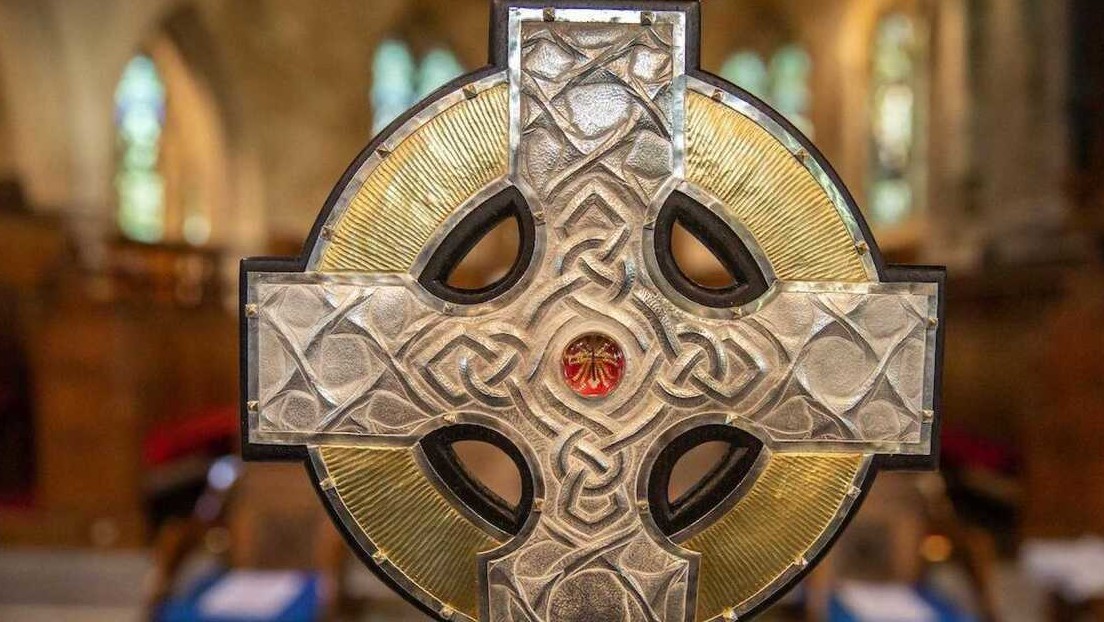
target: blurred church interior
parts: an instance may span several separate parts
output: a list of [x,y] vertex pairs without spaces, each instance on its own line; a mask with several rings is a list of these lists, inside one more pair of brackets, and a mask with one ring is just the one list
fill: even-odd
[[[310,576],[316,596],[307,619],[424,620],[363,570],[329,524],[300,465],[241,464],[237,459],[237,259],[247,255],[295,255],[340,174],[377,131],[438,86],[487,62],[487,0],[0,0],[0,470],[0,620],[174,619],[164,607],[220,569],[241,569],[244,582]],[[1104,347],[1104,4],[1096,0],[703,0],[703,65],[771,104],[811,137],[851,188],[890,261],[949,266],[941,473],[885,475],[835,552],[768,619],[848,619],[835,610],[850,595],[901,586],[962,616],[895,620],[1104,620]],[[504,225],[475,248],[454,277],[472,284],[492,281],[512,262],[517,233]],[[474,445],[461,450],[466,464],[504,498],[518,495],[517,473],[497,449]],[[706,280],[723,277],[707,251],[683,232],[678,249],[680,266]],[[686,487],[716,459],[707,447],[687,457],[673,485]]]

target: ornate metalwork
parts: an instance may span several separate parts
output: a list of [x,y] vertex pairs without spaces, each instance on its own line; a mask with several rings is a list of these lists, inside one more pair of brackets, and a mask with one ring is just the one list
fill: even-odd
[[[444,619],[529,620],[699,620],[747,614],[809,567],[868,484],[875,454],[885,463],[932,458],[940,304],[940,274],[916,272],[905,282],[892,282],[860,224],[861,218],[808,144],[733,91],[706,98],[706,75],[687,73],[697,7],[665,4],[655,11],[512,7],[507,3],[496,27],[505,30],[507,67],[458,87],[404,123],[357,164],[305,263],[245,262],[245,382],[247,454],[310,457],[337,519],[371,563],[424,609]],[[511,291],[478,303],[440,298],[418,279],[464,218],[507,187],[520,189],[533,225],[532,254]],[[766,292],[740,307],[711,306],[688,298],[657,269],[656,217],[675,190],[694,200],[747,248],[747,264],[767,282]],[[739,485],[713,491],[711,509],[683,531],[664,534],[655,524],[648,490],[658,453],[679,434],[718,425],[744,429],[762,442],[761,454]],[[425,455],[427,438],[448,429],[484,429],[515,449],[533,481],[515,534],[479,511]],[[382,506],[398,499],[404,508],[449,533],[404,533]],[[469,175],[441,174],[438,188],[425,174],[446,167]],[[802,493],[786,496],[787,485],[801,485]]]

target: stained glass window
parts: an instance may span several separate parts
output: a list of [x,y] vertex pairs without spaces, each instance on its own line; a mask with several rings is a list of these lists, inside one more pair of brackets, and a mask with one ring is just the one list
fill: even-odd
[[165,204],[164,181],[158,167],[160,156],[160,143],[164,125],[166,101],[164,84],[152,59],[144,54],[131,59],[124,71],[115,93],[118,159],[115,183],[118,196],[118,224],[123,234],[132,239],[144,242],[158,242],[165,235]]
[[378,132],[418,101],[452,79],[463,73],[463,68],[453,53],[446,49],[438,47],[431,49],[418,63],[405,42],[395,39],[387,39],[377,48],[373,64],[373,81],[371,93],[373,112],[373,130]]
[[374,130],[378,132],[407,109],[416,96],[414,80],[416,71],[414,59],[407,45],[401,41],[390,39],[382,42],[376,50],[373,66],[373,81],[371,93],[371,100],[374,117],[373,122]]
[[791,44],[778,49],[772,57],[769,67],[770,85],[769,98],[776,109],[780,112],[806,134],[812,135],[812,125],[809,115],[811,100],[810,86],[812,63],[810,56],[801,45]]
[[722,66],[721,75],[769,104],[780,112],[803,132],[811,136],[814,130],[809,115],[811,104],[810,84],[812,68],[811,58],[801,45],[789,44],[778,49],[767,62],[756,52],[743,49],[732,54]]
[[871,219],[876,223],[884,225],[898,224],[906,220],[913,210],[916,199],[914,189],[917,118],[916,69],[917,35],[914,22],[906,15],[895,13],[882,18],[878,26],[873,50],[871,119],[872,165],[869,202]]

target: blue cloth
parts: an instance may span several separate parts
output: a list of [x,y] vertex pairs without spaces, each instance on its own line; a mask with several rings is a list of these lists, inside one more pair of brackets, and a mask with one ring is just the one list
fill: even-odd
[[304,573],[301,590],[282,612],[272,618],[211,616],[204,616],[200,610],[199,605],[203,596],[226,576],[225,571],[217,571],[197,581],[181,596],[172,599],[163,605],[154,617],[155,622],[314,622],[321,618],[321,602],[320,577],[315,573]]
[[[938,622],[978,622],[974,616],[959,610],[953,605],[932,591],[922,588],[914,588],[915,593],[936,612]],[[837,595],[833,594],[829,603],[828,622],[860,622],[859,618],[849,611],[844,603]],[[862,620],[861,622],[878,622],[874,621]]]

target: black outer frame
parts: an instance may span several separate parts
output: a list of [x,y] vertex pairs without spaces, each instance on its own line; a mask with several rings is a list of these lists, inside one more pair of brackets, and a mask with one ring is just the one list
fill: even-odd
[[686,16],[686,75],[745,100],[792,135],[821,168],[839,191],[868,246],[867,250],[882,282],[926,282],[938,284],[934,396],[930,454],[925,456],[875,455],[859,488],[860,493],[838,527],[806,567],[742,617],[750,618],[770,607],[815,567],[846,529],[868,494],[878,472],[882,470],[935,470],[939,463],[942,402],[946,268],[934,266],[887,266],[875,239],[851,192],[820,151],[787,119],[750,93],[700,68],[700,7],[697,1],[656,1],[584,0],[580,2],[565,0],[493,0],[489,37],[490,65],[445,84],[397,118],[369,142],[346,170],[328,197],[311,230],[298,257],[260,257],[243,259],[240,264],[239,287],[239,333],[241,446],[243,459],[249,461],[303,461],[309,478],[336,527],[362,562],[389,587],[432,619],[445,621],[440,614],[402,588],[356,543],[356,539],[328,502],[305,446],[280,446],[251,443],[248,436],[248,340],[249,320],[244,313],[248,299],[248,274],[252,272],[303,272],[322,230],[345,188],[368,158],[403,124],[446,94],[470,83],[508,69],[508,16],[510,8],[596,9],[683,12]]

